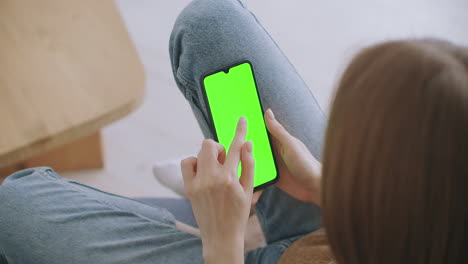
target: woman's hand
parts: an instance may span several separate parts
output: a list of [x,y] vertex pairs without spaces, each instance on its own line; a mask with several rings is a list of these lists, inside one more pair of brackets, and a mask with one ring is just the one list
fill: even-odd
[[[252,154],[252,142],[244,142],[247,128],[245,118],[241,117],[238,123],[235,135],[226,158],[224,147],[212,140],[205,140],[197,158],[193,157],[183,160],[181,164],[185,187],[193,208],[195,217],[199,226],[203,247],[203,255],[207,263],[243,263],[244,257],[244,240],[246,226],[252,202],[253,186],[254,162]],[[238,171],[239,161],[242,165],[242,176],[238,179]]]
[[280,177],[276,185],[293,197],[299,200],[307,202],[313,202],[320,206],[320,200],[321,164],[313,156],[304,144],[298,139],[289,134],[283,126],[276,120],[272,111],[268,109],[265,114],[265,121],[268,129],[272,136],[272,141],[273,147],[276,157],[277,164]]

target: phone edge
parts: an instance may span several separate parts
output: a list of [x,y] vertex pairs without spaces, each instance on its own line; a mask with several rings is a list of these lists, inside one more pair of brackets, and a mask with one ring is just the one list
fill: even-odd
[[219,142],[211,111],[207,97],[205,87],[203,82],[206,77],[215,73],[229,69],[244,63],[248,63],[252,69],[252,73],[258,98],[262,112],[262,119],[264,122],[265,129],[267,133],[274,162],[273,162],[275,167],[276,175],[274,179],[258,186],[254,188],[254,192],[264,189],[269,186],[274,184],[278,182],[280,176],[278,171],[277,158],[273,149],[271,135],[266,126],[264,115],[265,112],[260,95],[256,78],[253,64],[250,60],[246,59],[242,59],[231,64],[217,68],[218,69],[208,71],[202,74],[199,81],[202,89],[203,99],[207,109],[209,120],[209,124],[208,125],[214,133],[214,141]]

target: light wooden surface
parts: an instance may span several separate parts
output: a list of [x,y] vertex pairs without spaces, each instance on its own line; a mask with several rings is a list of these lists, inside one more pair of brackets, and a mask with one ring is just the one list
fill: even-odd
[[86,0],[74,1],[52,0],[0,0],[0,167],[5,167],[27,159],[96,132],[102,127],[126,115],[139,105],[143,95],[144,75],[141,64],[114,2],[109,0]]

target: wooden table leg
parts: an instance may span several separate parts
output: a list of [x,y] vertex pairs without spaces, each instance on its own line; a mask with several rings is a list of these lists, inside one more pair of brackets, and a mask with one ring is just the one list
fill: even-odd
[[102,146],[102,141],[100,131],[94,134],[80,139],[74,142],[39,156],[30,159],[16,165],[4,168],[0,168],[0,182],[2,182],[5,177],[16,171],[26,168],[44,166],[51,167],[58,172],[76,171],[78,170],[103,168],[104,164]]

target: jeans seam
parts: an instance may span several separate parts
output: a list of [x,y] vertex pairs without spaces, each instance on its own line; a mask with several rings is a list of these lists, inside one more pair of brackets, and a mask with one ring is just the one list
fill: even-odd
[[280,257],[284,254],[287,249],[294,243],[301,238],[305,236],[306,235],[298,235],[300,236],[295,236],[290,238],[286,238],[281,240],[274,243],[272,244],[276,246],[277,246],[280,251]]
[[246,8],[246,6],[241,0],[237,0],[243,8]]
[[196,83],[185,76],[185,71],[180,68],[177,72],[177,75],[178,81],[183,83],[183,92],[185,97],[190,103],[192,107],[197,107],[208,125],[209,127],[210,125],[210,120],[206,118],[206,114],[200,101],[200,95],[197,91],[197,89],[189,88],[192,87],[197,87]]
[[177,70],[177,74],[176,74],[178,78],[180,78],[184,83],[185,84],[189,84],[196,85],[196,82],[193,81],[189,78],[185,76],[188,75],[183,68],[179,67]]
[[[92,197],[85,193],[86,197],[91,199],[95,201],[112,209],[119,210],[117,211],[122,212],[129,213],[138,217],[139,218],[152,223],[157,223],[163,225],[169,226],[173,227],[172,226],[164,222],[157,221],[137,213],[128,211],[121,208],[120,208],[114,204],[108,203],[100,199],[99,199]],[[65,181],[64,179],[59,176],[59,178],[51,177],[42,169],[37,172],[42,176],[55,181],[60,184],[66,187],[70,187],[74,192],[82,193],[84,193],[75,186],[73,186],[72,182]],[[51,173],[53,173],[58,176],[56,172],[52,170],[51,169]],[[106,194],[115,195],[108,193],[104,193]],[[138,202],[138,201],[133,200],[133,201]]]
[[[177,70],[176,77],[181,84],[184,89],[184,96],[187,98],[191,85],[196,87],[196,83],[189,78],[185,77],[185,74],[183,69],[180,68]],[[191,94],[193,94],[193,91],[190,91]],[[191,90],[193,90],[192,88]]]

